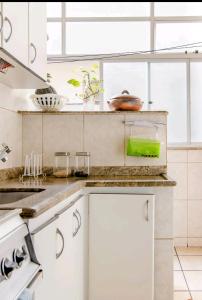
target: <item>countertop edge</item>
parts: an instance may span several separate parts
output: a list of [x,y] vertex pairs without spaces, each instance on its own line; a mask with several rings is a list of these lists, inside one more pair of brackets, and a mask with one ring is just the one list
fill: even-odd
[[30,196],[29,202],[26,207],[23,199],[18,202],[9,206],[4,205],[2,206],[4,210],[9,209],[22,209],[20,215],[24,218],[35,218],[37,217],[70,196],[84,188],[95,187],[145,187],[161,187],[159,188],[174,187],[177,183],[165,174],[161,174],[163,179],[150,179],[146,180],[142,179],[114,179],[103,178],[103,179],[98,178],[84,179],[78,179],[74,181],[67,181],[61,184],[57,183],[57,179],[55,184],[51,185],[42,184],[41,187],[47,189],[43,192],[39,193],[35,200],[34,196]]
[[13,209],[8,209],[10,208],[1,210],[2,215],[0,217],[0,226],[3,222],[4,223],[10,219],[18,215],[21,215],[22,211],[23,210],[19,208]]

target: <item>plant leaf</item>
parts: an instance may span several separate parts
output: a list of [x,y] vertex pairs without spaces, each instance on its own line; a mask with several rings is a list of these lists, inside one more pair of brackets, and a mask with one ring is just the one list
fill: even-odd
[[79,87],[80,86],[80,82],[77,80],[75,79],[71,79],[66,82],[74,86],[75,87]]

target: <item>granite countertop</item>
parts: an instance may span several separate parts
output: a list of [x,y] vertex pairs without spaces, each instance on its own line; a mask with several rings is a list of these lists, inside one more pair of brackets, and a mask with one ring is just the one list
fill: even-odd
[[11,218],[15,216],[20,214],[23,211],[20,209],[12,209],[8,210],[0,210],[0,224],[4,223],[5,222]]
[[22,190],[27,188],[32,189],[44,189],[44,191],[34,194],[28,197],[18,201],[12,203],[4,204],[0,204],[0,209],[22,209],[21,216],[25,218],[33,218],[38,216],[66,198],[85,187],[171,187],[176,185],[176,182],[171,179],[167,177],[168,176],[163,174],[158,176],[89,176],[88,178],[82,179],[73,177],[71,178],[60,178],[48,177],[44,180],[39,180],[37,184],[28,181],[20,182],[16,179],[9,180],[0,182],[0,189],[6,190],[13,189],[17,191]]
[[28,111],[18,111],[18,113],[27,114],[134,114],[151,113],[160,113],[168,114],[168,111],[152,110],[131,111],[115,111],[111,110],[95,111],[82,111],[84,110],[76,111],[72,111],[68,110],[64,111],[50,111],[34,110],[30,111],[26,110]]

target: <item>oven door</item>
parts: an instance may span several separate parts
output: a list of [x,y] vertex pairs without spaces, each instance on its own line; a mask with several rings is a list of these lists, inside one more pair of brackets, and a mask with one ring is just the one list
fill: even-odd
[[39,270],[37,273],[28,285],[21,293],[16,299],[17,300],[35,300],[35,292],[42,279],[42,270]]

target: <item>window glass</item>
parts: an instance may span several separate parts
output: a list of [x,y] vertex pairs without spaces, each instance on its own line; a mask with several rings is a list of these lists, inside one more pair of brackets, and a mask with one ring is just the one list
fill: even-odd
[[[68,108],[70,111],[70,107],[69,105],[72,103],[83,103],[82,99],[78,96],[82,91],[82,83],[80,87],[75,87],[69,84],[68,83],[67,81],[71,79],[75,79],[80,81],[81,83],[82,81],[82,76],[81,67],[82,69],[86,69],[88,70],[92,68],[92,65],[97,64],[99,67],[99,63],[95,61],[86,61],[84,62],[76,62],[68,63],[70,62],[58,63],[48,63],[47,66],[47,72],[52,75],[51,76],[51,84],[56,90],[59,95],[63,95],[67,97],[68,98]],[[78,106],[73,109],[81,110],[83,106],[76,105]],[[99,68],[98,70],[98,75],[99,73]]]
[[111,17],[132,16],[149,16],[150,10],[150,3],[148,2],[66,2],[66,16],[71,17]]
[[[160,49],[169,47],[178,46],[183,44],[187,44],[199,42],[201,41],[202,31],[202,23],[158,23],[156,26],[156,49]],[[172,52],[185,52],[185,50],[189,52],[191,52],[198,48],[197,47],[197,46],[190,49],[186,49],[172,50]]]
[[47,33],[48,37],[47,46],[47,53],[48,55],[52,54],[53,55],[62,54],[61,45],[61,23],[59,22],[48,22],[47,25]]
[[104,83],[103,81],[104,89],[104,100],[106,108],[109,106],[105,103],[109,100],[114,96],[119,95],[124,90],[128,90],[130,93],[139,97],[145,102],[143,108],[147,110],[147,102],[146,104],[147,97],[148,85],[147,81],[148,77],[148,72],[147,63],[141,62],[133,63],[131,62],[127,63],[104,63],[103,68],[103,75]]
[[186,122],[187,118],[186,79],[186,63],[151,63],[151,98],[153,102],[152,109],[159,110],[165,110],[169,112],[168,117],[168,143],[187,142],[187,126]]
[[48,18],[57,17],[61,17],[61,2],[47,2],[47,16]]
[[155,15],[158,16],[198,16],[202,15],[202,2],[155,2]]
[[[66,25],[66,54],[95,54],[124,52],[141,50],[145,50],[149,49],[150,39],[150,29],[149,22],[68,22]],[[81,37],[81,32],[83,33]]]
[[195,62],[191,63],[191,130],[192,142],[202,142],[202,116],[201,118],[202,110],[202,75],[201,77],[202,71],[202,62]]

